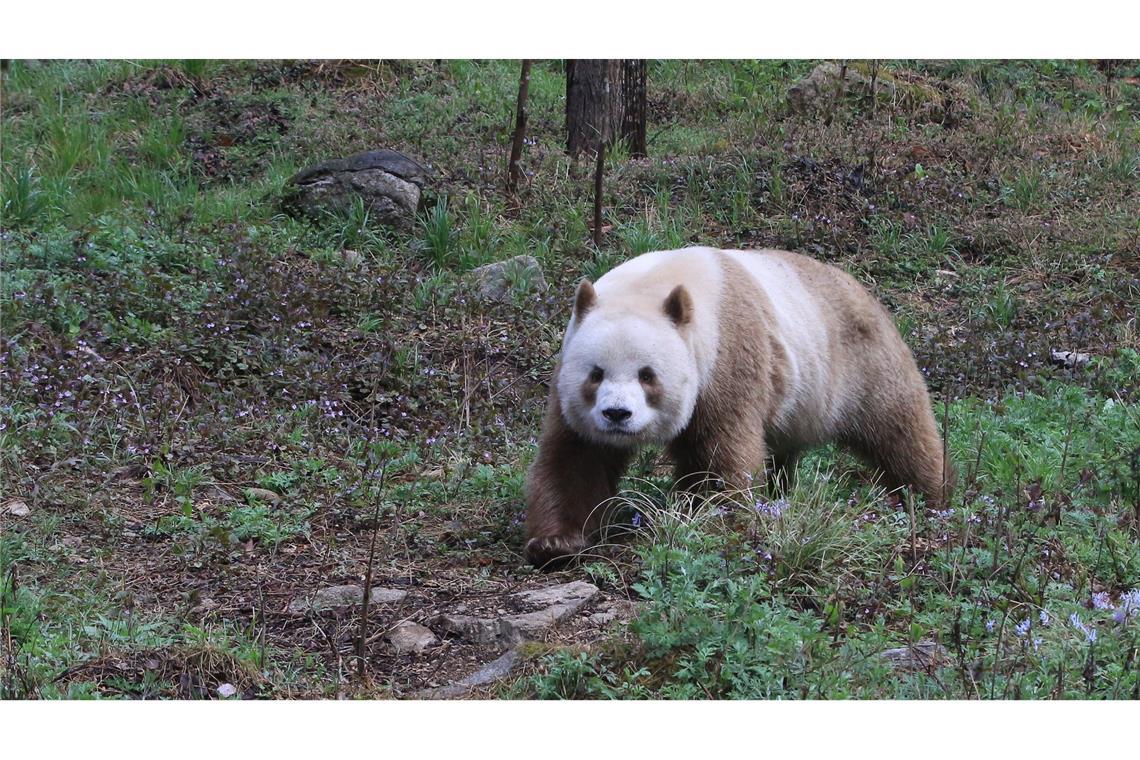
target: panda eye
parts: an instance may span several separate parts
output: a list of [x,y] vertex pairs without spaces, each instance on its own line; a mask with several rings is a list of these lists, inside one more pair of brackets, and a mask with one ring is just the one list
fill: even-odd
[[638,375],[640,383],[647,384],[651,384],[656,381],[656,376],[651,367],[642,367]]
[[590,373],[589,378],[590,382],[595,383],[600,383],[604,376],[604,371],[598,367],[594,367]]

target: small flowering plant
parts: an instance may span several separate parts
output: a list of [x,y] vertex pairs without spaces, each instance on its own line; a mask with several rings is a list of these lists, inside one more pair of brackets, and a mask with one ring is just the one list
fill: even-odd
[[1119,624],[1124,624],[1135,618],[1140,618],[1140,589],[1134,588],[1121,596],[1120,603],[1113,615],[1114,621]]
[[780,498],[773,501],[758,500],[755,504],[755,509],[760,516],[771,519],[779,519],[784,513],[790,505],[785,498]]
[[1088,626],[1083,622],[1079,614],[1075,612],[1070,615],[1069,620],[1072,627],[1082,634],[1089,644],[1095,643],[1097,639],[1097,633],[1096,629]]

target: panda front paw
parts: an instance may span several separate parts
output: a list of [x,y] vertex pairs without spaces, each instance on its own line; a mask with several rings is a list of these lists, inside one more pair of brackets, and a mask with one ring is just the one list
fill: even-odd
[[528,540],[524,548],[524,554],[527,560],[536,568],[547,571],[559,568],[566,564],[587,547],[586,541],[581,535],[575,536],[560,535],[536,537]]

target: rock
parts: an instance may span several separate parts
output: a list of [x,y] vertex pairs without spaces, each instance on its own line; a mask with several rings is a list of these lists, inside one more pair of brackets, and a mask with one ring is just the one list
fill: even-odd
[[237,689],[233,684],[227,683],[222,683],[217,689],[218,695],[224,699],[232,697],[237,693]]
[[458,683],[448,685],[436,688],[423,690],[413,693],[410,697],[418,699],[428,699],[439,700],[463,698],[471,692],[471,687]]
[[254,500],[265,503],[271,503],[275,504],[281,501],[281,495],[273,491],[262,488],[246,488],[244,491],[247,500]]
[[1091,357],[1089,354],[1062,350],[1053,350],[1051,353],[1051,360],[1056,365],[1068,368],[1074,368],[1083,366],[1089,363]]
[[599,593],[597,587],[584,581],[575,581],[557,586],[514,594],[510,597],[522,606],[540,608],[532,611],[507,615],[495,618],[480,618],[472,616],[452,614],[441,614],[432,622],[446,632],[479,644],[515,644],[535,637],[576,612]]
[[227,503],[233,503],[238,501],[236,498],[224,489],[216,485],[211,485],[208,490],[209,496],[212,500]]
[[505,677],[519,661],[520,655],[518,649],[511,649],[498,658],[460,681],[459,684],[470,687],[480,686]]
[[605,625],[616,619],[617,613],[612,610],[607,611],[598,612],[589,616],[588,620],[593,624],[601,626],[601,625]]
[[364,262],[364,257],[360,252],[352,249],[346,249],[341,252],[343,262],[346,267],[350,269],[358,269]]
[[[316,612],[359,604],[363,601],[363,590],[360,586],[349,584],[321,589],[311,595],[297,597],[287,606],[287,611],[294,614],[303,614],[309,612]],[[372,588],[370,596],[370,604],[390,604],[402,601],[407,595],[406,591],[396,589]]]
[[500,631],[497,619],[489,619],[457,614],[445,614],[437,616],[431,623],[446,633],[457,636],[473,643],[482,644],[494,643],[500,639]]
[[518,592],[512,595],[517,600],[525,604],[547,607],[554,605],[573,605],[574,612],[598,593],[598,588],[592,584],[584,581],[574,581],[541,589]]
[[428,173],[426,168],[407,156],[393,150],[376,150],[357,154],[347,158],[328,161],[303,170],[288,180],[282,198],[283,208],[292,215],[319,219],[330,213],[342,214],[351,210],[358,198],[362,200],[370,219],[381,224],[400,227],[410,226],[414,220]]
[[439,638],[429,629],[414,622],[406,621],[399,624],[388,633],[386,637],[398,654],[404,654],[412,652],[419,653],[439,643]]
[[472,270],[469,276],[477,288],[479,297],[484,300],[490,301],[509,302],[516,293],[527,293],[532,292],[543,293],[549,288],[538,261],[534,257],[527,255],[520,255],[504,261],[491,263]]
[[913,645],[882,651],[879,656],[887,660],[896,668],[903,670],[932,670],[949,661],[949,653],[943,646],[933,641],[921,641]]
[[495,660],[460,680],[452,684],[433,689],[422,690],[411,696],[424,699],[452,699],[467,696],[474,688],[488,684],[506,677],[520,661],[520,654],[517,648],[512,648]]
[[24,517],[30,514],[30,509],[24,501],[20,500],[12,500],[3,506],[2,513],[16,517]]
[[864,60],[848,63],[845,70],[839,63],[830,62],[817,65],[811,73],[792,86],[787,93],[788,104],[793,112],[803,115],[830,114],[839,100],[866,100],[873,96],[877,103],[888,107],[897,108],[928,121],[941,122],[948,120],[954,110],[964,110],[964,100],[946,85],[934,86],[918,75],[892,71],[880,66],[872,81],[872,67]]

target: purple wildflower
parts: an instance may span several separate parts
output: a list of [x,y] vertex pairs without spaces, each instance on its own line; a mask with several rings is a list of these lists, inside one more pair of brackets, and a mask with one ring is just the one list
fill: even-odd
[[640,528],[642,525],[642,516],[640,512],[635,512],[635,513],[631,521],[633,528]]
[[1069,617],[1070,623],[1079,631],[1084,635],[1088,643],[1095,643],[1097,637],[1097,633],[1095,629],[1090,628],[1083,623],[1078,613],[1073,612]]
[[1121,596],[1119,608],[1114,613],[1113,618],[1118,623],[1124,623],[1129,617],[1140,616],[1140,589],[1132,589]]
[[1015,626],[1015,632],[1018,637],[1023,638],[1027,635],[1031,627],[1031,618],[1027,618]]
[[1095,593],[1091,599],[1093,608],[1100,610],[1110,610],[1115,608],[1108,593],[1103,591]]
[[774,519],[778,519],[789,505],[786,499],[781,498],[771,502],[766,502],[762,500],[757,501],[755,507],[758,513],[762,516]]

